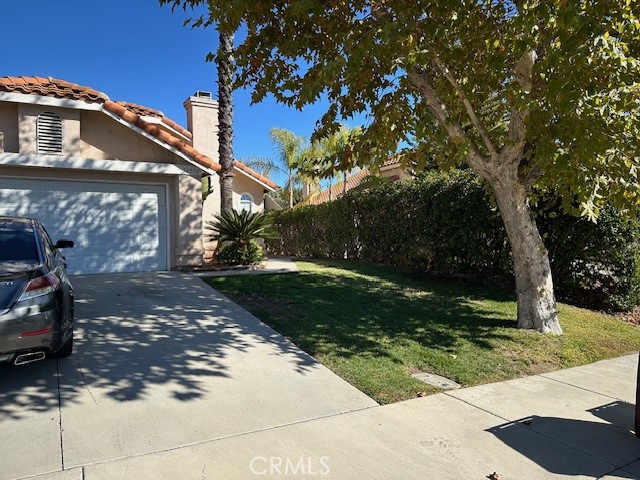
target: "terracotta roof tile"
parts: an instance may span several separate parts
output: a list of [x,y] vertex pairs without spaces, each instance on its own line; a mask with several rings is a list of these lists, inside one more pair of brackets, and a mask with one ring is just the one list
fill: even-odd
[[[301,202],[303,204],[312,205],[316,205],[329,202],[338,198],[344,194],[344,181],[341,181],[336,184],[315,194],[308,197]],[[354,174],[347,177],[346,182],[347,183],[346,190],[349,191],[362,183],[370,174],[369,170],[363,169]]]
[[158,110],[128,102],[122,101],[117,101],[116,103],[133,112],[139,115],[155,117],[160,118],[164,117],[164,114]]
[[47,96],[58,98],[66,98],[96,103],[101,103],[110,99],[107,95],[94,89],[58,79],[30,76],[12,77],[8,76],[0,78],[0,91],[15,93],[28,94]]
[[192,138],[192,134],[190,131],[178,124],[174,121],[165,116],[163,116],[161,120],[161,121],[167,125],[180,133],[186,137],[190,139]]
[[[167,117],[160,111],[147,107],[124,101],[112,102],[107,95],[94,89],[58,79],[30,76],[6,76],[0,78],[0,91],[64,98],[94,103],[101,103],[104,109],[115,114],[124,120],[134,125],[180,151],[198,163],[217,172],[222,168],[216,161],[196,150],[193,146],[160,127],[144,120],[142,117],[152,117],[159,118],[164,124],[190,140],[192,136],[191,132]],[[239,161],[235,161],[234,166],[274,189],[279,187],[268,178],[251,169]]]
[[266,184],[275,189],[279,188],[276,184],[266,177],[253,170],[241,162],[235,160],[234,166],[245,172],[251,176],[257,179],[263,183]]
[[123,119],[133,124],[162,141],[172,146],[191,158],[198,163],[215,171],[219,171],[221,167],[219,164],[209,157],[201,153],[184,141],[172,135],[156,125],[150,123],[143,120],[142,116],[128,108],[126,102],[118,102],[106,101],[102,107],[117,115]]
[[161,111],[129,102],[122,101],[118,101],[117,104],[132,112],[141,116],[155,117],[161,120],[166,125],[176,131],[180,134],[190,139],[192,138],[191,132],[178,124],[178,123],[165,116]]
[[401,162],[400,157],[399,155],[395,155],[389,158],[384,162],[383,163],[381,167],[387,167],[393,165],[400,164]]

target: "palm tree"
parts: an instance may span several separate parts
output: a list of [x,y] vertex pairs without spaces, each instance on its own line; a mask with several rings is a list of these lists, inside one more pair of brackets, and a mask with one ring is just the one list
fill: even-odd
[[218,173],[220,177],[221,205],[222,210],[233,210],[233,166],[234,162],[233,151],[233,103],[232,99],[233,85],[233,44],[234,34],[219,31],[219,46],[218,53],[215,58],[218,74],[218,92],[219,108],[218,112],[219,126],[219,158],[221,169]]
[[257,158],[249,159],[246,163],[249,167],[259,171],[268,177],[273,172],[279,172],[287,176],[287,182],[285,186],[288,193],[288,204],[290,209],[294,204],[294,189],[296,185],[302,178],[298,171],[303,158],[303,146],[305,142],[304,138],[286,129],[273,127],[269,132],[269,136],[274,145],[277,155],[276,159]]
[[340,173],[343,183],[343,195],[347,190],[347,173],[352,170],[355,165],[355,158],[353,154],[353,143],[357,137],[361,132],[361,128],[351,128],[345,125],[341,125],[340,129],[335,133],[316,142],[317,146],[310,157],[307,160],[307,165],[311,165],[316,177],[329,180],[329,200],[333,200],[332,196],[332,186],[334,179],[337,181]]

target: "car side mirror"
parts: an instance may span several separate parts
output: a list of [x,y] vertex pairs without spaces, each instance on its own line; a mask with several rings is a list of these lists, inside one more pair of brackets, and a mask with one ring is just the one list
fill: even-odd
[[55,248],[59,249],[68,248],[73,248],[75,243],[71,240],[61,239],[55,244]]

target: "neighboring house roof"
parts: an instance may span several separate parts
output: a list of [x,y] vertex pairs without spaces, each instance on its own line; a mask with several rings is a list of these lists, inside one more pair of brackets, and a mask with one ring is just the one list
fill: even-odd
[[[344,181],[341,181],[336,184],[315,194],[313,194],[302,200],[301,204],[314,205],[325,203],[336,199],[343,195],[345,190],[344,185]],[[347,177],[346,180],[346,192],[360,185],[370,174],[369,170],[363,169],[354,174]]]
[[387,167],[391,167],[400,166],[399,156],[398,155],[394,155],[386,160],[381,166],[381,168]]
[[[221,168],[219,163],[195,149],[190,143],[193,135],[189,131],[157,110],[123,101],[114,102],[104,93],[88,87],[49,77],[24,76],[18,77],[6,76],[0,78],[0,91],[43,96],[102,104],[102,108],[150,134],[159,140],[175,148],[202,166],[219,172]],[[240,162],[235,161],[234,166],[272,189],[278,189],[277,185],[266,177],[256,172]],[[157,122],[164,124],[159,126]]]
[[[313,193],[301,201],[300,204],[315,205],[325,203],[336,199],[344,194],[344,181],[340,181],[335,185],[319,192]],[[346,192],[360,185],[365,179],[371,175],[370,170],[364,169],[354,174],[347,177],[346,182]],[[394,155],[386,160],[380,167],[380,171],[387,171],[401,166],[399,159],[399,155]],[[388,177],[392,181],[398,180],[399,176]]]

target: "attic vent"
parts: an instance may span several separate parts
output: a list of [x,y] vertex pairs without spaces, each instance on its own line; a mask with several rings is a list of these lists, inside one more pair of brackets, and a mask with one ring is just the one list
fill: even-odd
[[62,122],[60,116],[54,113],[49,112],[45,112],[40,114],[37,120],[37,145],[38,153],[51,154],[62,154]]
[[212,99],[212,94],[211,92],[203,91],[198,91],[195,93],[195,97],[210,99]]

